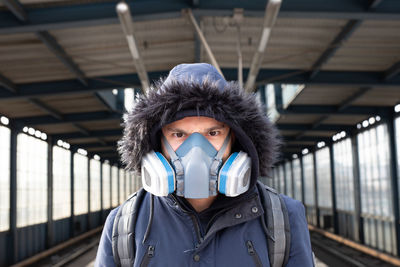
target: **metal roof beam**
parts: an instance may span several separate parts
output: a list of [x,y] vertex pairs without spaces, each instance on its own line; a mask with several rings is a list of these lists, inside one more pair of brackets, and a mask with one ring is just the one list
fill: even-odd
[[[38,99],[30,98],[27,100],[29,101],[40,108],[48,113],[53,117],[61,121],[64,121],[64,117],[57,111],[47,105]],[[82,133],[87,136],[89,136],[90,135],[88,131],[83,127],[76,123],[72,123],[75,128],[76,128]],[[28,125],[30,124],[28,120]]]
[[[316,128],[322,124],[325,120],[329,118],[330,115],[347,114],[351,109],[356,114],[363,113],[360,115],[369,115],[367,116],[376,115],[386,116],[391,114],[391,108],[379,107],[362,107],[358,106],[350,107],[353,102],[366,93],[371,90],[371,87],[361,87],[360,89],[346,99],[337,107],[333,107],[335,111],[331,114],[328,114],[321,117],[313,123],[312,128]],[[300,138],[305,134],[304,132],[296,136],[296,140]]]
[[342,109],[340,105],[339,106],[333,105],[291,105],[287,108],[278,112],[281,114],[312,114],[331,115],[329,116],[336,115],[352,116],[355,115],[380,115],[385,116],[389,114],[392,107],[363,106],[349,106]]
[[135,36],[131,13],[128,3],[121,1],[123,2],[118,3],[116,7],[121,26],[127,40],[128,46],[138,75],[140,79],[141,83],[142,92],[145,93],[150,88],[150,84],[146,69],[144,64],[143,59],[140,55],[138,47],[135,38]]
[[9,91],[13,93],[17,93],[17,89],[16,85],[7,78],[4,76],[0,74],[0,85],[2,86]]
[[287,136],[283,135],[284,142],[300,142],[304,141],[309,142],[318,142],[323,141],[326,143],[328,143],[332,141],[330,137],[324,136],[312,136],[306,135],[308,136],[302,136],[301,138],[297,139],[296,140],[296,136]]
[[313,128],[313,124],[306,124],[282,123],[278,123],[277,126],[279,130],[298,131],[323,131],[334,132],[345,131],[349,131],[354,130],[355,126],[348,125],[342,124],[344,125],[338,124],[322,124],[317,127]]
[[[327,48],[313,65],[311,69],[310,78],[314,78],[319,72],[324,64],[328,62],[332,58],[336,52],[342,45],[344,41],[345,41],[358,29],[362,22],[362,20],[358,19],[352,19],[348,21],[341,31],[330,44],[328,48]],[[383,0],[371,0],[366,10],[371,10],[376,9]]]
[[28,16],[21,4],[16,0],[2,0],[2,1],[7,8],[21,21],[25,22],[28,21]]
[[62,121],[63,120],[63,116],[57,111],[55,110],[51,107],[47,105],[38,99],[32,98],[28,98],[28,101],[35,105],[47,113],[48,113],[54,118]]
[[400,84],[400,77],[394,77],[388,81],[382,81],[383,72],[377,72],[345,71],[320,71],[318,75],[313,79],[309,79],[309,77],[304,70],[271,70],[265,69],[260,71],[257,84],[279,83],[292,84],[302,84],[325,85],[342,85],[357,86],[361,87],[366,86],[396,86]]
[[399,74],[400,72],[400,61],[398,61],[398,62],[391,66],[385,73],[384,80],[387,81],[393,78]]
[[338,110],[338,111],[342,111],[349,107],[352,103],[372,89],[371,87],[362,87],[352,95],[346,99],[339,105]]
[[[79,68],[67,54],[64,50],[58,43],[54,37],[46,31],[39,31],[35,33],[38,38],[47,46],[49,50],[53,52],[59,59],[78,79],[81,82],[85,85],[87,85],[87,82],[82,71]],[[24,22],[28,22],[28,16],[23,7],[18,0],[2,0],[5,4],[10,10],[20,21]]]
[[245,91],[250,92],[254,91],[254,85],[260,69],[271,33],[273,27],[277,18],[281,5],[281,0],[269,0],[266,5],[262,31],[257,49],[254,54],[251,65],[249,73],[244,87]]
[[[81,148],[90,150],[92,148],[102,147],[100,146],[103,144],[99,143],[86,143],[82,144],[79,144],[80,149]],[[108,147],[115,147],[117,146],[117,142],[105,142],[105,146]],[[94,152],[96,151],[91,151]]]
[[[392,86],[400,86],[400,77],[396,76],[388,81],[382,81],[383,72],[336,71],[321,71],[318,76],[311,80],[305,73],[294,70],[285,70],[261,69],[258,76],[257,85],[262,85],[273,82],[275,83],[316,85],[359,86],[377,86],[381,87]],[[134,88],[141,85],[137,75],[133,74],[118,75],[90,78],[88,80],[88,86],[86,87],[74,80],[70,80],[21,84],[17,84],[18,89],[18,93],[14,94],[5,90],[0,90],[0,102],[9,99],[17,99],[50,95],[60,95],[92,92],[106,90],[129,88]],[[237,80],[237,69],[224,68],[223,71],[227,80]],[[168,71],[149,72],[149,77],[153,80],[159,79],[159,77],[168,75]],[[244,76],[248,74],[248,69],[244,69]],[[295,75],[290,75],[295,72]]]
[[[29,9],[29,25],[20,25],[5,11],[0,11],[0,34],[5,34],[51,30],[79,27],[85,27],[115,24],[119,23],[118,19],[115,14],[115,2],[102,2],[53,7]],[[374,10],[367,11],[360,0],[360,4],[355,5],[354,1],[332,1],[302,1],[301,5],[293,1],[284,1],[278,16],[284,18],[300,18],[362,20],[396,20],[400,19],[400,5],[397,0],[386,0],[384,5],[379,6]],[[154,1],[139,3],[134,3],[135,7],[132,11],[133,15],[133,22],[140,21],[156,20],[181,17],[181,9],[193,8],[189,1],[160,1],[158,3]],[[217,3],[206,6],[201,4],[193,11],[195,16],[233,16],[233,8],[244,8],[244,17],[264,17],[265,2],[261,1],[242,1],[239,5],[235,2],[220,5]],[[153,9],[156,5],[157,10]]]
[[191,9],[187,9],[189,10],[186,10],[186,14],[196,31],[197,35],[205,49],[208,56],[212,64],[217,70],[222,77],[224,77],[224,75],[221,70],[217,61],[216,60],[214,55],[210,47],[209,46],[207,41],[198,24],[193,14]]
[[107,111],[99,111],[95,112],[78,113],[66,114],[63,115],[63,121],[58,120],[52,116],[44,116],[22,117],[13,119],[14,123],[19,124],[24,124],[29,121],[29,125],[45,125],[52,124],[71,123],[75,123],[91,121],[96,121],[100,120],[102,121],[117,120],[121,120],[121,115],[116,113],[112,113]]
[[63,134],[57,134],[53,135],[54,139],[60,139],[64,140],[73,139],[100,137],[118,136],[122,136],[122,129],[107,129],[109,130],[105,130],[91,131],[89,132],[89,136],[85,135],[80,132],[67,133]]
[[372,10],[377,8],[382,2],[384,0],[369,0],[369,5],[368,10]]
[[38,31],[40,32],[36,32],[36,36],[45,44],[50,51],[54,53],[59,60],[72,72],[83,85],[87,86],[88,84],[87,80],[84,74],[74,62],[72,59],[58,43],[54,37],[49,33],[46,31]]
[[360,20],[350,20],[343,28],[341,31],[330,44],[327,48],[313,65],[311,69],[310,78],[314,78],[319,72],[324,64],[329,61],[329,60],[336,52],[342,45],[343,42],[347,40],[360,25],[361,25],[362,21]]
[[[98,154],[101,153],[107,153],[109,152],[114,153],[118,153],[116,149],[111,149],[108,147],[100,147],[102,148],[98,148],[100,149],[95,151],[90,151],[90,152]],[[81,146],[80,146],[81,148],[83,147]]]

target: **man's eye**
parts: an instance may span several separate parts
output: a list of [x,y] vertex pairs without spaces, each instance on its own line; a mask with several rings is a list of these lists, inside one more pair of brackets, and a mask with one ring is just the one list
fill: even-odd
[[215,136],[219,135],[219,131],[210,131],[209,134],[211,136]]
[[177,132],[178,133],[173,133],[173,136],[177,138],[181,138],[185,135],[183,133]]

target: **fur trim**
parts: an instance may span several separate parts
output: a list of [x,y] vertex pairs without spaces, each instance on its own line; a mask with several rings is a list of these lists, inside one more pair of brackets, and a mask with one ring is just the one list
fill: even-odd
[[[213,83],[208,79],[204,79],[202,84],[189,79],[185,81],[172,80],[166,85],[162,79],[150,90],[147,96],[141,95],[137,103],[129,114],[125,115],[123,124],[124,128],[123,137],[118,143],[118,148],[122,161],[128,170],[140,172],[142,156],[152,149],[157,149],[151,141],[151,132],[156,127],[160,127],[175,120],[178,113],[187,110],[195,110],[199,114],[203,114],[225,122],[234,129],[239,127],[249,138],[257,151],[259,172],[263,176],[269,176],[269,171],[278,158],[278,150],[281,143],[277,130],[267,117],[255,94],[247,94],[234,82],[227,83],[223,89],[219,88],[220,84]],[[246,146],[246,141],[240,143]],[[246,151],[250,148],[242,147]]]

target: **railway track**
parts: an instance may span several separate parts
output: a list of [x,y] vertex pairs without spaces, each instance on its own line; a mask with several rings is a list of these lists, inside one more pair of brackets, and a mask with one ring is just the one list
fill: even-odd
[[387,262],[379,259],[363,252],[328,238],[317,232],[310,231],[312,247],[316,257],[325,264],[330,267],[387,267],[400,266],[398,265],[394,265]]

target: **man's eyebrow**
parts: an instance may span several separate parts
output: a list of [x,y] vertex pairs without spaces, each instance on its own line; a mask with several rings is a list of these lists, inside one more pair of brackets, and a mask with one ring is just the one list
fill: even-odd
[[184,130],[179,128],[178,128],[167,127],[167,131],[174,132],[178,132],[186,134],[188,133]]
[[[204,132],[207,132],[221,129],[225,128],[225,125],[223,124],[219,124],[221,125],[216,125],[209,128],[204,129]],[[172,132],[178,132],[186,134],[188,133],[184,130],[179,128],[171,127],[167,127],[167,129],[165,130]]]
[[226,127],[225,126],[224,124],[220,124],[222,125],[217,125],[209,128],[205,130],[207,131],[207,132],[215,130],[218,130]]

